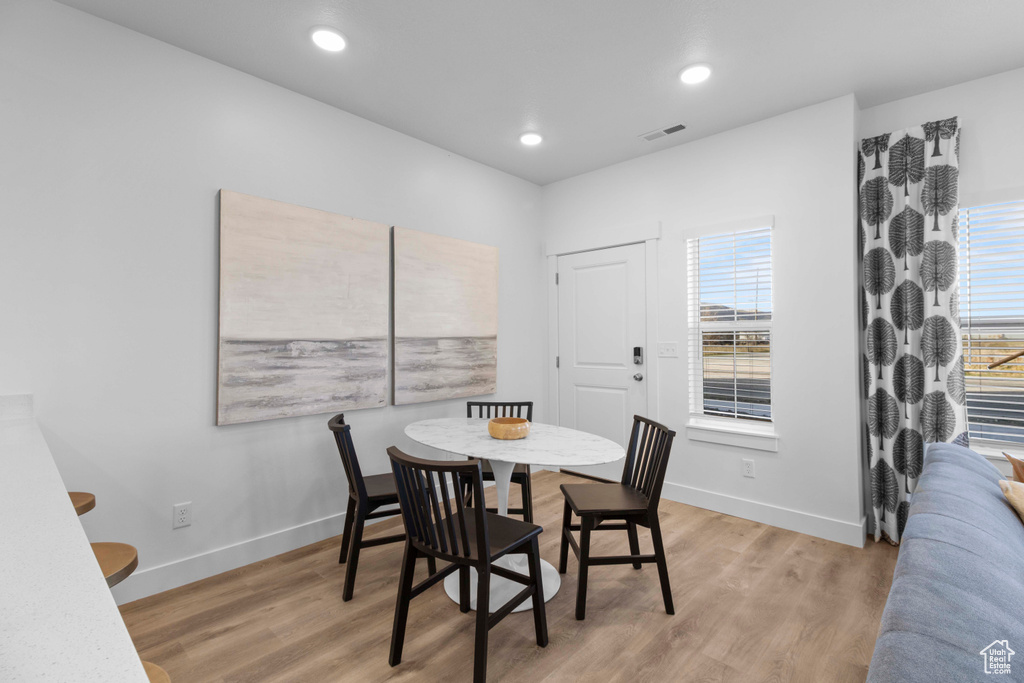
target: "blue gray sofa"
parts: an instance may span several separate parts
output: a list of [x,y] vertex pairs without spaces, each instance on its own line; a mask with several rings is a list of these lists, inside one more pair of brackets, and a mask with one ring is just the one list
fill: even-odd
[[[972,681],[992,678],[1024,681],[1024,526],[999,489],[1000,472],[983,457],[971,450],[950,444],[930,444],[926,452],[924,468],[913,497],[868,676],[869,683],[908,682]],[[1005,640],[1019,654],[1011,658],[1011,676],[985,676],[982,650],[995,640]]]

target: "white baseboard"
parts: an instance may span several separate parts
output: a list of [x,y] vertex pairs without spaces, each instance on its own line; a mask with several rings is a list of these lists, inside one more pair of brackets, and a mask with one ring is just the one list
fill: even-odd
[[805,534],[857,547],[863,547],[866,535],[866,517],[858,523],[847,522],[709,491],[666,481],[663,490],[663,496],[671,500]]
[[[341,534],[344,528],[345,512],[334,515],[182,559],[136,571],[127,579],[113,588],[112,592],[118,605],[123,604],[275,556]],[[367,521],[367,526],[391,519],[401,519],[397,516],[393,518],[376,519]],[[485,487],[493,486],[495,482],[484,482]]]
[[[345,513],[341,513],[275,532],[172,562],[135,571],[127,580],[111,589],[115,600],[120,605],[262,560],[341,534],[344,526]],[[370,520],[368,525],[381,520]]]

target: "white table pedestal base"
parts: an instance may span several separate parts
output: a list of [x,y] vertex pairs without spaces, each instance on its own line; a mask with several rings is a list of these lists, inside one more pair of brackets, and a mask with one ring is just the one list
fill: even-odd
[[[498,576],[492,573],[491,578],[489,611],[494,612],[498,610],[514,596],[524,589],[524,585]],[[560,588],[560,576],[554,566],[541,559],[542,584],[545,602],[549,601]],[[529,575],[527,558],[525,554],[511,554],[498,559],[494,564],[527,576]],[[459,574],[457,571],[445,578],[444,584],[446,593],[454,602],[459,603]],[[470,606],[472,610],[477,610],[477,571],[470,568]],[[520,612],[532,609],[532,598],[528,598],[512,611]]]

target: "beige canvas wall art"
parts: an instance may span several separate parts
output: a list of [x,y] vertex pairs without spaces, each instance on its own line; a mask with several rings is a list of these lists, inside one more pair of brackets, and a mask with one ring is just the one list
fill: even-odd
[[490,394],[496,391],[498,311],[498,248],[399,227],[394,227],[394,404],[399,405]]
[[383,406],[387,401],[390,257],[389,226],[224,190],[220,194],[220,320],[217,425]]

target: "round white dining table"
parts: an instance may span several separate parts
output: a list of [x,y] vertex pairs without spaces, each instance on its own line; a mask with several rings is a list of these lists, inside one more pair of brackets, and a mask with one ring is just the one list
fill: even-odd
[[[542,466],[569,467],[609,463],[624,457],[625,449],[611,440],[592,434],[568,428],[533,422],[528,437],[517,440],[499,440],[489,436],[486,418],[441,418],[415,422],[405,427],[405,434],[413,441],[447,453],[489,461],[494,474],[498,500],[498,514],[507,515],[510,484],[514,467],[518,464]],[[521,585],[492,574],[490,592],[491,611],[496,611],[522,589]],[[542,581],[545,601],[550,600],[560,587],[560,576],[553,565],[541,559]],[[529,573],[525,554],[509,554],[495,563],[524,575]],[[445,579],[445,591],[453,601],[459,602],[459,587],[458,574],[454,573]],[[531,601],[526,600],[513,611],[524,611],[532,608]],[[471,608],[476,610],[476,590],[471,590]],[[471,585],[476,586],[476,573],[471,571]]]

